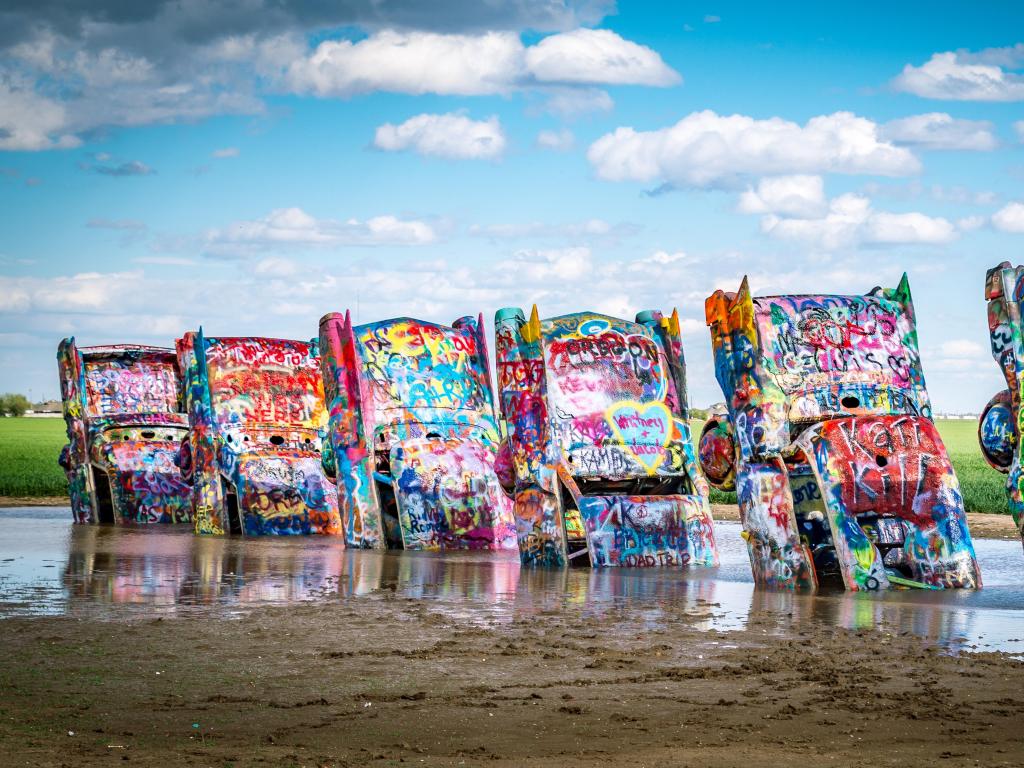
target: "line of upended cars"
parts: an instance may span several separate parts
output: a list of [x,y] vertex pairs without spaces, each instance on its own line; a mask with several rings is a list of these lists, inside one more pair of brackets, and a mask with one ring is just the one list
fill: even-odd
[[[482,318],[463,317],[448,326],[403,317],[355,326],[347,314],[327,314],[314,341],[209,337],[201,331],[184,334],[173,349],[124,345],[78,348],[73,338],[61,342],[58,357],[69,443],[62,456],[76,522],[192,523],[199,534],[335,534],[356,548],[518,550],[523,565],[716,566],[718,559],[708,486],[736,491],[754,578],[761,585],[798,589],[832,585],[854,590],[982,586],[958,482],[934,423],[921,369],[910,288],[905,277],[898,287],[855,296],[819,295],[752,297],[745,279],[737,293],[716,292],[705,304],[724,401],[692,439],[679,315],[645,310],[630,321],[588,311],[543,320],[510,307],[495,316],[496,404]],[[1015,424],[1003,411],[982,418],[983,446],[1001,428],[1006,469],[1019,467]],[[1009,409],[1020,395],[999,401]]]

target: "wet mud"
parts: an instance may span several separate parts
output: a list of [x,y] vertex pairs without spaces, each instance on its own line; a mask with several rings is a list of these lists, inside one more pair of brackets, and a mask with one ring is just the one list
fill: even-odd
[[988,587],[980,592],[908,593],[877,596],[781,594],[754,590],[736,523],[721,523],[723,567],[703,571],[569,570],[521,569],[513,556],[351,553],[326,542],[195,537],[189,532],[71,526],[61,509],[0,514],[0,726],[0,765],[285,766],[580,766],[616,764],[635,766],[1024,765],[1019,719],[1024,707],[1024,604],[1018,578],[1024,558],[1017,543],[979,540]]
[[434,604],[382,591],[357,602],[256,608],[230,621],[195,615],[116,622],[62,617],[0,621],[2,712],[0,735],[4,763],[49,766],[130,764],[143,765],[522,765],[575,766],[599,764],[725,766],[774,765],[1024,765],[1018,721],[1024,704],[1024,663],[999,653],[948,655],[911,634],[885,627],[853,632],[813,620],[789,629],[784,618],[753,617],[741,631],[721,632],[704,626],[715,604],[663,605],[656,620],[642,621],[628,604],[612,604],[597,612],[569,603],[530,603],[505,621],[488,620],[488,604],[468,605],[464,620]]

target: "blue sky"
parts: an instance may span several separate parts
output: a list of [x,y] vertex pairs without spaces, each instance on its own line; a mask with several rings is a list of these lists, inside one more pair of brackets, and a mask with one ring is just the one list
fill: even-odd
[[1001,384],[989,352],[982,287],[985,269],[1005,259],[1019,263],[1024,242],[1024,10],[1020,3],[860,4],[856,9],[738,3],[448,3],[425,15],[416,3],[352,0],[325,11],[319,4],[241,0],[215,10],[191,1],[134,5],[93,3],[87,13],[44,2],[0,10],[0,390],[57,396],[55,345],[66,334],[86,344],[126,341],[167,344],[201,323],[208,333],[311,338],[323,313],[350,308],[364,322],[405,314],[444,322],[466,314],[537,303],[543,316],[590,308],[630,316],[640,308],[680,308],[694,405],[718,401],[702,300],[717,287],[734,290],[746,273],[755,292],[859,293],[911,274],[928,388],[939,411],[978,411]]

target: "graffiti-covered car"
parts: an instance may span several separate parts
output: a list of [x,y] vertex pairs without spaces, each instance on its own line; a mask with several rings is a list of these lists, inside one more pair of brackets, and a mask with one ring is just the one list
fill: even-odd
[[517,307],[499,310],[495,320],[498,387],[501,411],[507,425],[510,466],[504,481],[513,497],[521,562],[557,566],[576,563],[598,566],[715,566],[718,560],[706,482],[697,463],[690,434],[684,360],[677,312],[666,318],[656,311],[640,312],[634,323],[590,311],[540,320],[535,306],[529,321]]
[[1013,266],[1008,262],[1004,262],[986,272],[985,296],[988,306],[988,320],[992,354],[1007,383],[1007,388],[996,394],[985,407],[979,421],[979,440],[983,454],[990,465],[1008,476],[1006,485],[1009,507],[1019,531],[1024,537],[1024,472],[1021,465],[1020,425],[1021,413],[1021,386],[1024,381],[1024,327],[1021,314],[1021,301],[1024,296],[1024,266]]
[[716,376],[724,394],[728,413],[712,416],[703,429],[699,450],[709,481],[725,490],[735,486],[754,578],[758,584],[790,588],[832,585],[852,590],[878,590],[892,587],[971,588],[982,585],[958,481],[933,421],[919,356],[915,317],[906,275],[896,289],[876,288],[864,295],[791,295],[752,297],[745,277],[737,293],[715,292],[705,304],[714,349]]
[[77,523],[182,523],[191,520],[190,487],[180,476],[175,463],[179,442],[187,430],[187,419],[181,408],[181,378],[173,349],[127,344],[78,348],[73,337],[62,340],[57,353],[60,382],[68,440],[58,460],[67,474],[72,512]]
[[516,549],[510,502],[499,483],[494,464],[500,438],[493,403],[487,349],[480,318],[464,317],[447,326],[404,317],[354,326],[348,314],[331,313],[320,321],[323,374],[330,411],[330,454],[325,456],[326,466],[337,478],[341,509],[348,543],[355,547],[419,550],[454,549]]
[[327,422],[317,343],[257,337],[208,338],[200,331],[187,333],[176,345],[184,376],[189,425],[188,438],[182,443],[179,461],[181,473],[192,481],[195,529],[197,533],[292,534],[342,534],[335,484],[322,472],[321,453]]

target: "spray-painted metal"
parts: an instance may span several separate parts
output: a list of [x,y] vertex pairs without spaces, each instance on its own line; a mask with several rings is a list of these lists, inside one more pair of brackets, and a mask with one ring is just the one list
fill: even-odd
[[327,314],[320,322],[323,374],[330,411],[330,454],[325,455],[325,467],[337,477],[340,502],[348,543],[356,547],[425,550],[464,548],[514,549],[516,545],[511,503],[499,484],[494,465],[500,436],[494,412],[487,348],[480,318],[462,317],[450,327],[403,317],[354,327],[348,314]]
[[328,422],[320,373],[317,343],[253,337],[208,339],[201,331],[188,333],[176,343],[179,362],[185,376],[185,397],[190,428],[188,438],[182,442],[179,461],[182,474],[192,481],[195,529],[197,533],[294,534],[342,534],[335,484],[323,474],[320,455]]
[[589,311],[540,321],[535,306],[529,321],[520,309],[501,309],[496,316],[496,350],[501,410],[508,426],[507,455],[501,474],[514,498],[518,541],[522,563],[560,566],[589,559],[591,566],[713,566],[718,562],[706,482],[697,463],[690,434],[684,360],[677,313],[668,318],[655,311],[640,312],[634,323]]
[[806,295],[752,297],[745,277],[738,293],[715,292],[706,302],[706,319],[711,329],[717,378],[725,395],[728,414],[713,414],[703,429],[699,452],[709,479],[721,489],[735,487],[755,581],[761,585],[808,588],[831,583],[853,590],[874,590],[894,587],[973,588],[982,586],[958,481],[933,421],[920,361],[915,319],[906,275],[896,289],[877,288],[862,296]]
[[1024,470],[1022,466],[1020,437],[1024,415],[1021,406],[1024,383],[1024,326],[1021,314],[1021,302],[1024,297],[1024,266],[1013,266],[1007,261],[987,271],[986,275],[985,296],[988,303],[988,319],[992,354],[1007,383],[1007,388],[994,396],[982,412],[979,423],[979,440],[983,454],[990,465],[1007,476],[1007,489],[1009,508],[1020,533],[1024,537]]
[[181,408],[181,378],[173,350],[152,346],[120,345],[78,348],[73,337],[60,342],[57,357],[68,442],[58,460],[67,474],[73,518],[79,523],[179,523],[191,520],[190,487],[179,475],[175,462],[180,439],[186,432],[187,420]]

